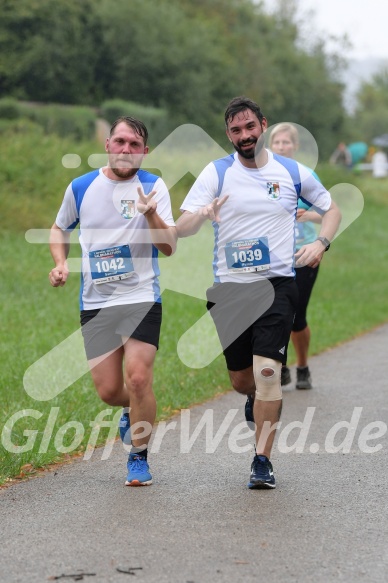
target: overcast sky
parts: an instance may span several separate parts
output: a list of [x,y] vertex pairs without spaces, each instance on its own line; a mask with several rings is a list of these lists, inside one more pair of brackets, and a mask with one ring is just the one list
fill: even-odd
[[[312,27],[312,32],[316,29],[323,33],[343,36],[346,32],[353,47],[346,55],[347,58],[364,59],[372,57],[377,57],[388,59],[388,0],[297,0],[301,17],[311,10],[316,14],[311,21]],[[275,6],[275,0],[264,0],[269,10]]]

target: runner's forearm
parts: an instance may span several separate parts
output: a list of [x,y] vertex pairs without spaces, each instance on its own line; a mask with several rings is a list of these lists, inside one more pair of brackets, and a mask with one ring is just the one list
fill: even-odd
[[50,252],[54,261],[55,265],[63,265],[67,259],[70,249],[69,234],[64,232],[54,223],[51,229],[49,242]]

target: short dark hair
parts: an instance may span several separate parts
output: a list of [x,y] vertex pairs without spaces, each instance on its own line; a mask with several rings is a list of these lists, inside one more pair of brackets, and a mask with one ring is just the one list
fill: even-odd
[[229,103],[225,111],[225,124],[227,128],[228,122],[233,120],[236,114],[248,109],[252,111],[256,116],[261,124],[264,118],[264,117],[257,103],[248,98],[244,96],[240,96],[232,99]]
[[112,136],[117,125],[123,122],[130,127],[139,135],[143,138],[145,146],[148,140],[148,131],[144,123],[137,119],[129,116],[121,116],[115,120],[115,121],[112,125],[110,131],[110,136]]

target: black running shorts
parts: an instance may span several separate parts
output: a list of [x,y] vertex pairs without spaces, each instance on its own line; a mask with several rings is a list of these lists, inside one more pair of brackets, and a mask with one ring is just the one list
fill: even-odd
[[207,290],[207,307],[215,323],[218,335],[220,339],[228,369],[232,371],[242,370],[253,365],[253,355],[258,355],[279,361],[285,365],[287,361],[287,350],[298,298],[298,291],[294,278],[288,277],[270,278],[251,283],[217,283]]

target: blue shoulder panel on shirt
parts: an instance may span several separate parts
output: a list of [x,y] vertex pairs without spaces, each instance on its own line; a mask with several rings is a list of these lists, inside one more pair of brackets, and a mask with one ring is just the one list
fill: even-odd
[[142,185],[143,189],[145,195],[148,195],[151,191],[156,181],[158,180],[159,176],[156,175],[144,170],[140,169],[139,169],[137,173],[137,175]]
[[282,156],[275,154],[273,154],[274,159],[279,163],[283,165],[289,173],[292,179],[295,189],[297,193],[298,197],[300,197],[301,191],[301,183],[299,170],[297,162],[295,160]]
[[80,213],[80,209],[84,195],[86,191],[92,182],[96,179],[99,174],[99,169],[93,171],[79,177],[73,180],[72,184],[72,188],[76,203],[77,212]]
[[234,154],[231,154],[223,158],[213,161],[215,167],[218,175],[219,182],[217,191],[215,195],[217,197],[220,195],[223,185],[225,174],[227,169],[233,164],[234,160]]

